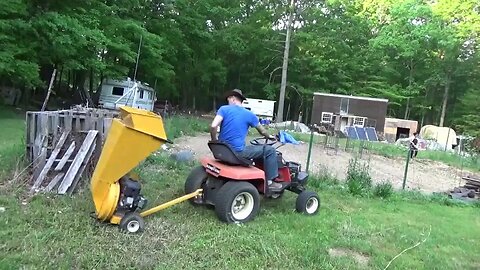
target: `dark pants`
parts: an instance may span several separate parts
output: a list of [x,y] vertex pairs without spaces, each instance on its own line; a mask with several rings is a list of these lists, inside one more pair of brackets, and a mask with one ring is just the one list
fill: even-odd
[[272,146],[267,145],[263,146],[251,145],[247,145],[243,151],[236,153],[240,156],[247,159],[251,159],[256,160],[263,161],[263,165],[265,173],[266,180],[274,180],[278,175],[278,167],[276,151]]
[[410,158],[413,158],[417,156],[418,150],[412,149],[410,149]]

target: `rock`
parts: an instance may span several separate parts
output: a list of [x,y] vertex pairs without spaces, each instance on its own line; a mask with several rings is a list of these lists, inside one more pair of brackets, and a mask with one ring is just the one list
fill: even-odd
[[181,162],[188,162],[193,161],[194,155],[194,154],[192,151],[188,150],[183,150],[176,153],[171,154],[170,157],[175,160]]
[[3,212],[7,211],[6,210],[6,208],[4,207],[0,207],[0,213]]

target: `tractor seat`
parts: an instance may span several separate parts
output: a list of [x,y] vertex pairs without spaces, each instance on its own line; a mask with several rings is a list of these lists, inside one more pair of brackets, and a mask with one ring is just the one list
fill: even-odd
[[252,165],[254,161],[246,159],[237,155],[233,149],[227,144],[222,142],[217,141],[213,142],[211,140],[208,144],[208,145],[214,157],[218,160],[224,163],[231,165],[245,166],[247,167]]

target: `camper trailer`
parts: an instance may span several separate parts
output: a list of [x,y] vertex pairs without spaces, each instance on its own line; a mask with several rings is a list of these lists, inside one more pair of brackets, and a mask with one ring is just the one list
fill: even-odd
[[154,105],[156,99],[155,90],[147,85],[137,81],[133,81],[129,79],[122,81],[108,79],[103,82],[100,88],[100,93],[98,103],[100,108],[111,109],[116,109],[121,106],[128,106],[146,110],[153,111]]
[[247,98],[247,99],[243,101],[243,107],[251,111],[260,118],[263,119],[273,120],[275,101],[258,99],[251,98]]

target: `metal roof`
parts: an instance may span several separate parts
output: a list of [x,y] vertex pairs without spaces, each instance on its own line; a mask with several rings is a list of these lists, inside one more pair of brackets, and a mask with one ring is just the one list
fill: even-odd
[[388,99],[374,98],[357,96],[349,95],[334,94],[326,93],[314,92],[314,95],[322,96],[326,96],[343,98],[347,98],[363,100],[368,100],[373,101],[384,102],[388,103]]

